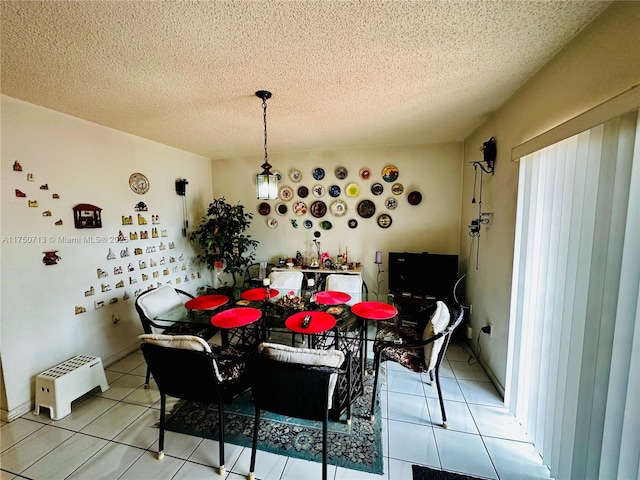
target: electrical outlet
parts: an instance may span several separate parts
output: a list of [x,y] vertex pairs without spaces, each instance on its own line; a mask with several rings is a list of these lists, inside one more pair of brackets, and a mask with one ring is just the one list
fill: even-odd
[[489,328],[489,337],[492,338],[493,334],[493,326],[492,322],[488,322]]

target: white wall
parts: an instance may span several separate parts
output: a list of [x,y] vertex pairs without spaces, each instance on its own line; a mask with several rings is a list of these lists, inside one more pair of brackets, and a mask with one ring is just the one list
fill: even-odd
[[[197,286],[210,281],[205,270],[200,280],[191,280],[197,269],[182,271],[183,263],[188,269],[193,256],[190,244],[181,235],[182,216],[181,199],[175,192],[175,179],[188,178],[187,197],[191,225],[211,199],[211,163],[208,159],[7,97],[2,95],[1,226],[1,353],[6,401],[3,409],[10,417],[31,408],[35,376],[40,372],[75,355],[84,354],[100,356],[106,365],[137,347],[136,335],[143,331],[134,308],[134,290],[169,281],[180,288],[194,293]],[[80,203],[89,203],[102,208],[103,229],[74,229],[72,207]],[[129,189],[129,176],[135,172],[145,173],[151,184],[148,194],[138,196]],[[112,242],[121,229],[125,234],[145,229],[150,239],[119,243]],[[56,250],[62,259],[57,265],[44,266],[43,251]],[[134,205],[141,201],[147,204],[149,211],[141,213],[150,224],[138,225]],[[151,239],[152,226],[167,231],[167,237]],[[133,215],[134,225],[122,226],[121,215]],[[174,242],[175,249],[158,250],[160,243]],[[108,272],[108,278],[97,279],[98,267]],[[160,216],[160,225],[151,225],[151,214]],[[120,258],[120,251],[128,246],[131,257]],[[125,271],[122,275],[114,275],[114,267],[122,265]],[[22,164],[23,172],[13,171],[14,160]],[[86,307],[86,313],[75,315],[75,306]],[[95,309],[93,301],[105,301],[106,307]],[[144,255],[134,256],[134,247],[143,247]],[[113,313],[121,315],[120,323],[113,325],[112,318]],[[38,200],[38,208],[28,208],[28,200]],[[86,298],[84,294],[93,285],[96,294]],[[116,256],[116,260],[106,260],[110,247]],[[15,197],[15,188],[27,194],[26,198]],[[140,271],[138,261],[146,260],[148,268]],[[111,291],[101,292],[101,283],[110,284]],[[120,279],[125,279],[125,288],[114,288]],[[146,253],[147,246],[156,246],[156,253]],[[128,262],[135,266],[135,272],[127,273]],[[34,182],[26,181],[27,173],[33,173]],[[51,210],[52,217],[41,216],[45,210]],[[150,268],[150,259],[155,259],[158,267]],[[109,299],[117,297],[119,302],[110,306]],[[53,192],[59,194],[60,200],[51,199]],[[97,237],[100,243],[84,243]],[[141,280],[144,272],[150,277],[148,281]],[[129,276],[137,280],[136,284],[129,284]],[[63,220],[63,226],[53,225],[59,219]],[[164,255],[166,266],[158,265]],[[46,182],[50,190],[39,189]],[[163,275],[163,268],[169,268],[169,275]],[[153,278],[152,271],[158,271],[158,278]],[[131,298],[123,300],[125,290]],[[66,238],[81,243],[67,243]],[[177,262],[168,263],[171,255]],[[184,283],[185,274],[191,281]]]
[[495,376],[499,384],[505,385],[507,370],[507,351],[514,238],[517,201],[518,163],[510,161],[512,148],[603,102],[640,82],[640,36],[638,28],[640,24],[640,2],[613,2],[611,6],[584,30],[488,120],[465,140],[465,160],[461,241],[461,253],[467,258],[468,231],[465,227],[477,213],[477,206],[472,205],[473,169],[467,162],[482,159],[482,154],[478,150],[481,144],[492,136],[496,136],[498,153],[494,177],[485,177],[484,192],[484,210],[493,213],[491,224],[482,230],[479,270],[474,270],[475,254],[471,260],[472,265],[467,282],[467,301],[473,304],[472,326],[475,332],[489,320],[494,324],[493,337],[481,336],[482,359]]
[[[309,214],[297,216],[290,211],[283,217],[273,211],[280,200],[268,201],[272,208],[272,213],[266,217],[259,214],[256,207],[262,202],[256,199],[255,178],[263,159],[259,157],[213,161],[214,196],[223,196],[231,203],[240,202],[255,216],[249,234],[260,242],[256,252],[258,260],[276,261],[281,257],[295,256],[298,250],[304,255],[307,250],[313,249],[313,232],[319,231],[322,250],[330,253],[333,258],[348,248],[349,260],[362,262],[365,270],[363,276],[371,292],[375,291],[377,267],[373,264],[376,251],[382,251],[386,269],[388,251],[403,251],[457,254],[459,250],[460,229],[459,225],[462,170],[462,147],[458,142],[434,145],[392,146],[324,151],[305,151],[282,155],[270,154],[270,162],[283,177],[279,186],[288,185],[296,190],[301,184],[310,189],[314,184],[322,184],[327,188],[334,183],[343,189],[348,184],[355,181],[361,188],[361,194],[355,198],[346,197],[343,192],[338,198],[347,202],[348,213],[342,217],[335,217],[329,213],[319,220]],[[391,184],[381,178],[381,170],[390,163],[400,169],[397,182],[403,184],[404,192],[397,196],[391,193]],[[363,199],[373,200],[377,211],[372,218],[363,219],[356,212],[357,203]],[[388,213],[392,218],[392,225],[384,230],[377,225],[376,218],[381,213]],[[420,191],[424,199],[418,206],[408,204],[407,194],[414,190]],[[298,183],[292,182],[287,175],[291,167],[302,171],[302,180]],[[373,196],[369,188],[375,182],[383,183],[385,190],[381,196]],[[345,166],[349,173],[344,180],[337,180],[334,171],[337,166]],[[322,181],[313,180],[312,171],[321,166],[327,174]],[[389,197],[396,197],[399,203],[395,210],[387,210],[385,200]],[[368,166],[372,174],[369,180],[359,178],[359,170]],[[317,228],[321,220],[329,220],[333,225],[330,231]],[[279,227],[270,230],[265,221],[270,217],[277,219]],[[358,220],[358,228],[348,228],[347,221],[352,218]],[[306,230],[301,223],[308,219],[313,222],[313,229]],[[381,292],[387,292],[386,272],[382,277]],[[327,194],[321,198],[328,206],[334,199]],[[311,194],[305,200],[308,205],[317,199]],[[292,201],[286,202],[290,208],[300,198],[296,195]],[[290,222],[293,218],[298,221],[298,228],[293,228]]]

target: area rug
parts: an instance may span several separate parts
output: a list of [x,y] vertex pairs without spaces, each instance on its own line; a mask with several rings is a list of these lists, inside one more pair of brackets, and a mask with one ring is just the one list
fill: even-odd
[[[381,420],[379,400],[376,401],[374,422],[370,422],[369,415],[374,377],[366,376],[364,380],[364,394],[353,403],[351,425],[347,425],[343,418],[340,422],[330,420],[328,427],[328,463],[345,468],[380,474],[384,473],[381,439]],[[259,450],[318,462],[322,461],[322,423],[262,412],[257,446]],[[179,401],[166,421],[166,430],[214,440],[218,439],[218,419],[217,406],[206,405],[195,402]],[[224,409],[225,435],[226,442],[251,448],[255,411],[248,392],[236,399],[232,405],[226,405]]]
[[439,470],[414,464],[412,465],[413,475],[413,480],[481,480],[480,477],[474,477],[447,471]]

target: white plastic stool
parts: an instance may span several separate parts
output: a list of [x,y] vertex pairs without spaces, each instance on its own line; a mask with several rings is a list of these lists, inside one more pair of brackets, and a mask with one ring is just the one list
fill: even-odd
[[87,393],[99,385],[103,392],[109,388],[100,357],[85,356],[81,355],[72,358],[43,372],[36,377],[35,415],[39,415],[40,407],[48,407],[52,420],[58,420],[70,414],[72,401]]

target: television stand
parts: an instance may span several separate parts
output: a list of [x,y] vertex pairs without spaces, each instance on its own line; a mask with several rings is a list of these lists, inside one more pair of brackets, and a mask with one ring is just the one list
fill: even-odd
[[391,293],[394,299],[394,304],[398,310],[398,317],[401,323],[405,321],[415,323],[421,314],[420,310],[435,303],[437,297],[421,292],[415,292],[393,291]]

